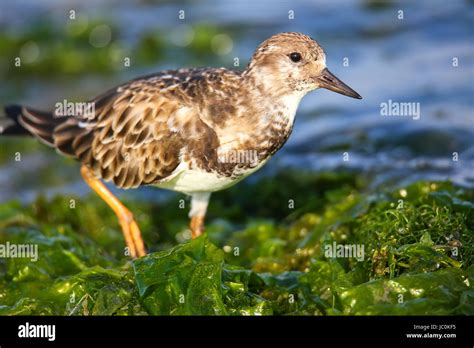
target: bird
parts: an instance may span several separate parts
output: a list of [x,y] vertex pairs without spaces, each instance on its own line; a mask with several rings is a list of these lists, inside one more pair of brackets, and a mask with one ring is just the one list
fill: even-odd
[[323,88],[357,99],[363,99],[360,95],[330,72],[326,66],[326,54],[318,42],[305,34],[296,32],[285,32],[272,35],[258,46],[244,70],[221,68],[185,68],[163,71],[131,80],[111,89],[89,101],[90,109],[74,110],[66,116],[57,111],[45,111],[14,104],[5,106],[5,115],[10,123],[0,129],[0,135],[32,136],[56,150],[59,154],[74,158],[80,163],[80,173],[85,181],[109,206],[118,218],[129,254],[133,259],[147,254],[140,230],[132,212],[108,189],[104,182],[108,182],[122,189],[133,189],[143,186],[151,186],[183,193],[191,197],[189,230],[193,239],[204,233],[204,222],[211,193],[231,187],[261,168],[286,142],[292,131],[298,105],[306,93]]

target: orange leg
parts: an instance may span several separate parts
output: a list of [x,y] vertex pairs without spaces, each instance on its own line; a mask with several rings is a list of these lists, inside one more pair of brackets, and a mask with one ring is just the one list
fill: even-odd
[[191,218],[190,224],[190,228],[192,235],[192,239],[194,239],[198,237],[203,233],[204,229],[204,216],[194,216],[192,217]]
[[207,192],[198,192],[191,195],[191,207],[189,215],[191,219],[189,226],[192,234],[192,239],[199,237],[204,231],[204,222],[207,209],[211,193]]
[[99,179],[95,177],[91,169],[85,166],[81,166],[81,174],[86,182],[109,206],[115,213],[119,220],[127,247],[128,247],[130,254],[133,258],[144,256],[146,253],[142,237],[138,226],[134,219],[133,214],[115,197]]

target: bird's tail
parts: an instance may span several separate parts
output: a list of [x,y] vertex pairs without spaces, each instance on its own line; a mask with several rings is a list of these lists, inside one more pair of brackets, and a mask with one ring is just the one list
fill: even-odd
[[44,143],[50,146],[55,146],[54,143],[53,135],[55,127],[63,121],[57,118],[54,118],[52,112],[44,112],[20,106],[21,105],[9,105],[5,107],[6,117],[11,121],[4,125],[0,124],[0,136],[6,135],[19,136],[34,136]]
[[0,136],[6,135],[25,136],[33,136],[45,144],[54,148],[60,153],[64,155],[83,159],[91,156],[91,146],[93,138],[91,130],[80,126],[80,120],[76,117],[55,117],[54,112],[48,112],[40,111],[18,105],[7,105],[5,109],[6,116],[9,123],[5,124],[0,119]]

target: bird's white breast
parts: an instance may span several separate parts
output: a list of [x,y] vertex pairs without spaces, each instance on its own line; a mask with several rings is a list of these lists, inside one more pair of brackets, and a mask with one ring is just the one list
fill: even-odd
[[[188,194],[199,192],[213,192],[222,190],[230,187],[234,185],[259,169],[268,161],[270,156],[253,168],[247,169],[241,173],[237,178],[218,174],[215,172],[207,172],[185,162],[182,162],[168,178],[156,184],[154,186]],[[278,120],[289,130],[291,130],[294,120],[297,108],[305,93],[295,93],[284,97],[277,102],[286,121]],[[236,143],[239,143],[239,133],[234,131],[229,131],[218,133],[220,143],[224,144],[218,149],[218,153],[235,150]],[[274,123],[277,120],[267,120]],[[269,109],[275,106],[273,104]]]
[[222,190],[231,187],[259,169],[267,162],[263,161],[254,168],[245,171],[238,178],[234,178],[220,175],[214,172],[208,172],[197,169],[190,169],[184,162],[175,170],[175,174],[170,175],[171,179],[155,184],[155,186],[187,194],[191,194],[197,192],[213,192]]
[[304,92],[295,92],[295,93],[285,96],[282,99],[282,104],[286,109],[284,115],[287,117],[289,126],[292,127],[295,117],[297,109],[301,100],[305,94]]

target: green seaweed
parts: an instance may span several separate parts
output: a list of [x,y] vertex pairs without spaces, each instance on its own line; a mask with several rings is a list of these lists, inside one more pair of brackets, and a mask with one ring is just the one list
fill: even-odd
[[[130,199],[126,202],[138,219],[150,252],[146,257],[131,261],[125,254],[119,226],[112,212],[97,197],[75,198],[75,207],[71,208],[70,197],[39,198],[28,207],[14,201],[0,204],[0,244],[34,244],[38,246],[37,260],[8,257],[0,258],[0,315],[345,315],[474,315],[474,216],[473,191],[455,186],[448,182],[420,182],[374,195],[367,192],[355,174],[314,174],[289,172],[241,184],[225,192],[215,194],[211,203],[206,234],[192,241],[186,241],[187,221],[186,210],[177,208],[182,196],[176,195],[161,203],[146,203]],[[326,251],[335,245],[364,247],[364,256],[335,257]]]
[[[186,48],[178,48],[169,41],[169,30],[156,29],[140,32],[136,39],[124,41],[127,31],[110,18],[92,18],[88,20],[79,12],[74,20],[68,18],[63,21],[55,21],[45,19],[33,22],[23,29],[21,35],[12,31],[5,31],[0,34],[0,50],[3,54],[0,61],[6,65],[13,61],[16,69],[0,69],[0,77],[22,81],[22,77],[57,78],[66,75],[70,76],[99,75],[111,75],[120,70],[124,70],[131,66],[152,66],[166,59],[176,60],[177,56],[187,63],[192,62],[198,65],[207,62],[220,60],[211,48],[212,39],[223,32],[229,32],[230,28],[203,23],[196,23],[193,27],[194,39]],[[91,45],[91,39],[94,35],[94,30],[101,27],[110,31],[110,38],[97,46]],[[27,51],[37,52],[29,57]]]

